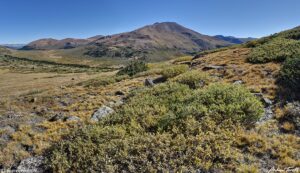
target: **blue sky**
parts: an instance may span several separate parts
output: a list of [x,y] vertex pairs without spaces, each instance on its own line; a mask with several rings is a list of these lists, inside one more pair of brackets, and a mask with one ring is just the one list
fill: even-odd
[[129,31],[145,25],[157,22],[170,21],[176,22],[187,27],[204,34],[213,35],[221,34],[242,37],[260,37],[300,25],[300,0],[194,0],[90,0],[0,0],[0,43],[26,43],[41,38],[55,38],[59,39],[69,37],[80,38],[84,38],[96,35],[105,35]]

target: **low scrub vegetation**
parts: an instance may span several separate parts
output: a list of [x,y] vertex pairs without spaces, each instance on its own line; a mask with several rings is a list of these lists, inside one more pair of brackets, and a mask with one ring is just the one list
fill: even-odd
[[54,172],[82,171],[97,172],[118,172],[122,171],[133,172],[154,172],[159,171],[163,172],[170,171],[175,172],[204,170],[202,171],[221,170],[233,170],[234,165],[239,164],[242,154],[240,150],[233,146],[238,137],[237,135],[242,128],[240,125],[244,125],[248,126],[256,122],[263,112],[262,104],[246,89],[240,86],[223,84],[212,84],[200,89],[192,89],[187,85],[182,84],[175,82],[169,82],[150,88],[145,88],[141,91],[134,92],[125,105],[117,110],[115,114],[108,116],[103,119],[96,125],[83,128],[71,134],[63,141],[54,146],[50,151],[50,157],[49,162],[50,166]]
[[167,79],[170,78],[172,78],[181,74],[187,71],[188,71],[189,67],[188,69],[188,65],[177,65],[169,67],[168,67],[163,70],[162,72],[162,76]]
[[262,44],[254,48],[253,49],[248,58],[248,61],[252,63],[265,63],[273,61],[274,62],[282,62],[288,58],[293,58],[300,53],[300,41],[293,40],[289,39],[277,38],[264,44]]
[[145,62],[143,61],[131,61],[130,64],[120,70],[117,74],[118,75],[127,75],[132,76],[138,73],[148,70],[148,68]]
[[210,84],[208,83],[212,81],[212,78],[206,73],[196,70],[193,70],[186,72],[172,79],[172,81],[178,82],[179,83],[188,85],[190,88],[194,89],[204,87],[204,86]]
[[300,38],[300,27],[296,27],[296,28],[282,32],[278,34],[278,36],[283,37],[289,39],[299,40]]
[[292,98],[299,100],[300,98],[300,54],[295,58],[287,59],[284,63],[281,69],[280,73],[279,84],[284,87],[282,88],[284,89],[286,94],[289,93],[288,95]]

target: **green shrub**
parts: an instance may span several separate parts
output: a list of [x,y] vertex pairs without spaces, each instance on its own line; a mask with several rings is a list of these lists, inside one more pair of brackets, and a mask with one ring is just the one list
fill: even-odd
[[205,88],[196,94],[193,99],[197,104],[201,103],[206,106],[209,111],[208,114],[210,116],[217,122],[221,122],[227,119],[230,119],[235,122],[239,122],[248,125],[253,123],[257,121],[261,116],[263,112],[263,107],[260,101],[257,100],[248,90],[243,87],[234,85],[220,84],[213,84]]
[[171,78],[172,78],[181,74],[187,71],[188,71],[188,65],[176,65],[174,66],[168,67],[163,70],[162,73],[163,77],[168,78],[166,79]]
[[300,53],[300,41],[293,40],[280,38],[276,38],[266,43],[253,48],[247,59],[249,62],[254,63],[265,63],[273,61],[276,62],[282,62],[286,59],[288,58],[292,58],[296,55]]
[[127,75],[132,76],[140,72],[146,71],[148,68],[145,62],[144,61],[134,60],[136,61],[131,61],[130,64],[120,70],[117,74],[118,75]]
[[300,54],[295,58],[291,58],[286,60],[283,65],[280,71],[279,83],[290,97],[295,99],[300,100]]
[[296,27],[296,28],[282,32],[278,34],[278,36],[289,39],[299,40],[300,38],[300,27]]
[[69,136],[69,140],[58,144],[52,152],[51,159],[52,163],[49,165],[53,168],[53,172],[195,172],[199,170],[207,171],[213,168],[222,170],[226,169],[230,169],[230,164],[238,163],[238,161],[241,157],[237,150],[231,148],[235,139],[235,131],[216,129],[215,133],[200,133],[194,136],[174,135],[170,133],[157,134],[129,135],[124,127],[116,127],[112,128],[108,127],[103,128],[95,127],[83,129]]
[[212,80],[207,73],[201,72],[197,70],[191,70],[179,75],[171,80],[172,81],[177,82],[179,83],[188,85],[190,88],[194,89],[205,86],[206,85]]
[[210,85],[202,89],[193,90],[186,85],[172,82],[168,82],[151,88],[146,88],[141,91],[134,92],[124,106],[115,111],[116,113],[106,117],[99,122],[99,124],[83,128],[71,134],[64,140],[53,146],[49,154],[49,164],[53,172],[119,172],[123,171],[128,172],[177,172],[194,171],[198,170],[209,171],[217,169],[234,171],[234,165],[238,164],[243,153],[234,147],[240,128],[239,123],[246,124],[255,122],[259,117],[262,112],[262,105],[248,90],[236,85],[226,85],[220,84]]

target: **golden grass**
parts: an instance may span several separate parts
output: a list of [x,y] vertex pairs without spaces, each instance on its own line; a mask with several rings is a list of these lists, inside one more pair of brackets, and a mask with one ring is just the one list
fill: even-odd
[[261,92],[265,94],[268,98],[274,98],[276,93],[277,87],[275,83],[280,67],[280,64],[276,63],[256,64],[247,63],[246,57],[250,53],[250,49],[246,48],[237,48],[233,49],[230,49],[206,55],[204,57],[191,61],[195,64],[197,64],[195,68],[199,68],[201,69],[207,65],[225,65],[226,71],[209,70],[208,72],[214,75],[223,76],[225,81],[230,83],[238,80],[242,80],[246,86],[250,89],[255,92]]
[[[2,73],[0,73],[0,96],[15,96],[23,94],[28,94],[32,92],[37,92],[56,87],[63,85],[69,85],[77,83],[82,81],[85,80],[99,76],[99,74],[92,74],[94,75],[83,73],[74,73],[59,75],[56,73],[30,73],[26,74],[9,72],[8,70],[2,70]],[[106,73],[101,73],[101,75],[104,74],[110,74],[113,72],[110,72]]]

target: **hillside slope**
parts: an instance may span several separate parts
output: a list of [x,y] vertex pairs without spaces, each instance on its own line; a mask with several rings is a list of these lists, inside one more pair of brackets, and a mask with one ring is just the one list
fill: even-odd
[[62,49],[68,49],[77,47],[88,44],[89,43],[93,41],[102,37],[103,36],[95,36],[90,38],[84,39],[67,38],[65,39],[59,40],[50,38],[40,39],[32,42],[22,47],[21,50],[43,50]]

